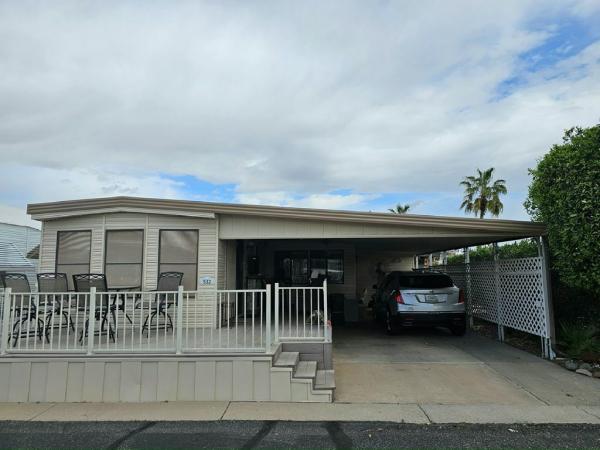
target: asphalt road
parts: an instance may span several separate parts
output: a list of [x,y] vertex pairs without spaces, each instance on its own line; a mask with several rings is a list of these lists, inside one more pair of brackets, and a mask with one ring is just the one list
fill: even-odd
[[436,448],[600,448],[600,425],[421,425],[363,422],[301,422],[219,421],[215,422],[0,422],[0,448],[179,448],[184,447],[213,448],[217,447],[242,448],[274,448],[289,447],[316,448],[413,448],[417,447]]

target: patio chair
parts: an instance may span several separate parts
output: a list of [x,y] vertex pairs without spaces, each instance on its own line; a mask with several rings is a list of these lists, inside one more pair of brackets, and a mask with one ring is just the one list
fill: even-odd
[[[11,338],[13,339],[13,347],[15,347],[20,336],[29,336],[31,333],[31,321],[35,324],[36,328],[34,332],[40,339],[43,333],[44,323],[42,319],[38,317],[36,305],[34,303],[30,294],[31,288],[26,274],[20,273],[3,273],[1,276],[3,288],[10,288],[12,293],[18,295],[15,299],[15,304],[13,310],[13,317],[15,320],[11,336],[9,336],[9,343]],[[23,325],[26,321],[28,323],[25,334],[23,334]]]
[[48,336],[53,315],[57,313],[61,314],[62,308],[62,314],[65,319],[65,323],[74,331],[74,325],[70,315],[70,303],[65,310],[63,302],[70,299],[63,297],[69,291],[68,286],[68,282],[66,273],[61,273],[51,272],[49,273],[37,273],[38,291],[43,298],[47,305],[51,307],[47,312],[46,329],[46,338],[49,342]]
[[150,292],[156,292],[154,303],[150,308],[151,312],[146,317],[143,324],[142,332],[147,331],[151,328],[152,322],[158,315],[162,315],[165,319],[165,329],[173,328],[172,318],[168,313],[168,308],[177,303],[177,292],[179,287],[182,283],[183,276],[183,272],[161,272],[158,278],[157,289]]
[[[115,333],[113,329],[113,324],[115,321],[114,313],[116,306],[110,300],[109,295],[98,295],[95,304],[95,320],[101,322],[100,333],[104,331],[106,325],[108,324],[108,331],[110,339],[115,343]],[[90,273],[78,274],[73,275],[73,283],[76,292],[89,292],[92,287],[96,287],[96,292],[101,293],[108,292],[106,277],[104,274]],[[76,302],[78,311],[89,311],[90,303],[90,296],[85,296],[85,303]],[[84,337],[88,336],[89,320],[89,314],[85,321],[84,328],[81,333],[79,341],[82,342]],[[109,320],[109,313],[113,320]]]

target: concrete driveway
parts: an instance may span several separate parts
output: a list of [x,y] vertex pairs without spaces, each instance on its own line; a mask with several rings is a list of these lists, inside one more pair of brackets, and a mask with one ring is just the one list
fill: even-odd
[[471,405],[489,404],[523,406],[548,405],[600,405],[600,381],[567,371],[553,363],[496,341],[473,334],[462,337],[455,337],[441,329],[408,331],[396,336],[387,336],[382,330],[366,326],[358,328],[335,328],[333,338],[333,352],[336,386],[335,401],[340,402],[446,404]]

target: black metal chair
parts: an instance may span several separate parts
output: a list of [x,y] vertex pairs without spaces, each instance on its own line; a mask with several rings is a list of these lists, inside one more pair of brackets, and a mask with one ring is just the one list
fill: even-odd
[[[38,315],[37,309],[31,294],[31,287],[26,274],[20,273],[3,273],[1,277],[4,288],[10,288],[12,293],[17,295],[13,309],[13,317],[15,321],[13,325],[12,333],[9,337],[9,343],[11,338],[13,339],[13,347],[16,346],[18,340],[22,335],[27,337],[31,335],[31,321],[35,324],[34,332],[40,339],[43,334],[44,322]],[[25,333],[23,331],[23,326],[27,321],[27,327]]]
[[[106,324],[108,327],[109,338],[115,343],[115,333],[113,329],[113,323],[115,322],[114,313],[116,306],[110,300],[109,295],[98,295],[95,304],[95,320],[101,322],[100,333],[104,332]],[[96,288],[96,292],[102,293],[108,292],[106,277],[104,274],[90,273],[85,274],[77,274],[73,275],[73,284],[76,292],[89,292],[93,286]],[[77,310],[89,312],[91,300],[89,295],[85,297],[84,305],[77,301]],[[85,321],[84,328],[81,333],[79,341],[82,342],[84,337],[87,337],[89,325],[89,314]],[[109,318],[109,313],[112,317],[112,322]]]
[[74,325],[70,315],[70,305],[68,304],[65,310],[64,304],[65,300],[69,300],[68,295],[65,299],[65,293],[69,292],[68,285],[68,281],[66,273],[60,273],[53,272],[49,273],[37,273],[38,291],[49,308],[46,315],[46,339],[49,343],[49,332],[52,318],[54,314],[62,314],[65,319],[65,325],[70,326],[74,332]]
[[183,272],[163,272],[159,274],[157,285],[157,289],[150,292],[156,292],[154,303],[150,308],[151,312],[146,317],[143,324],[142,332],[147,331],[152,327],[152,322],[158,315],[162,315],[165,319],[165,329],[173,328],[173,324],[172,319],[168,312],[168,308],[177,303],[177,292],[182,283],[183,277]]

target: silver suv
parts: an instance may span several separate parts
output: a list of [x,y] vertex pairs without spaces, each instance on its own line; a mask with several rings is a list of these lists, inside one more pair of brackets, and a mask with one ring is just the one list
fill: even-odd
[[443,326],[449,328],[454,335],[461,336],[465,334],[466,328],[466,319],[464,297],[462,290],[455,286],[452,280],[448,275],[438,272],[422,272],[416,271],[408,272],[396,271],[390,273],[386,276],[382,285],[377,287],[374,306],[375,316],[378,321],[385,324],[387,331],[391,334],[395,334],[401,327],[424,326]]

